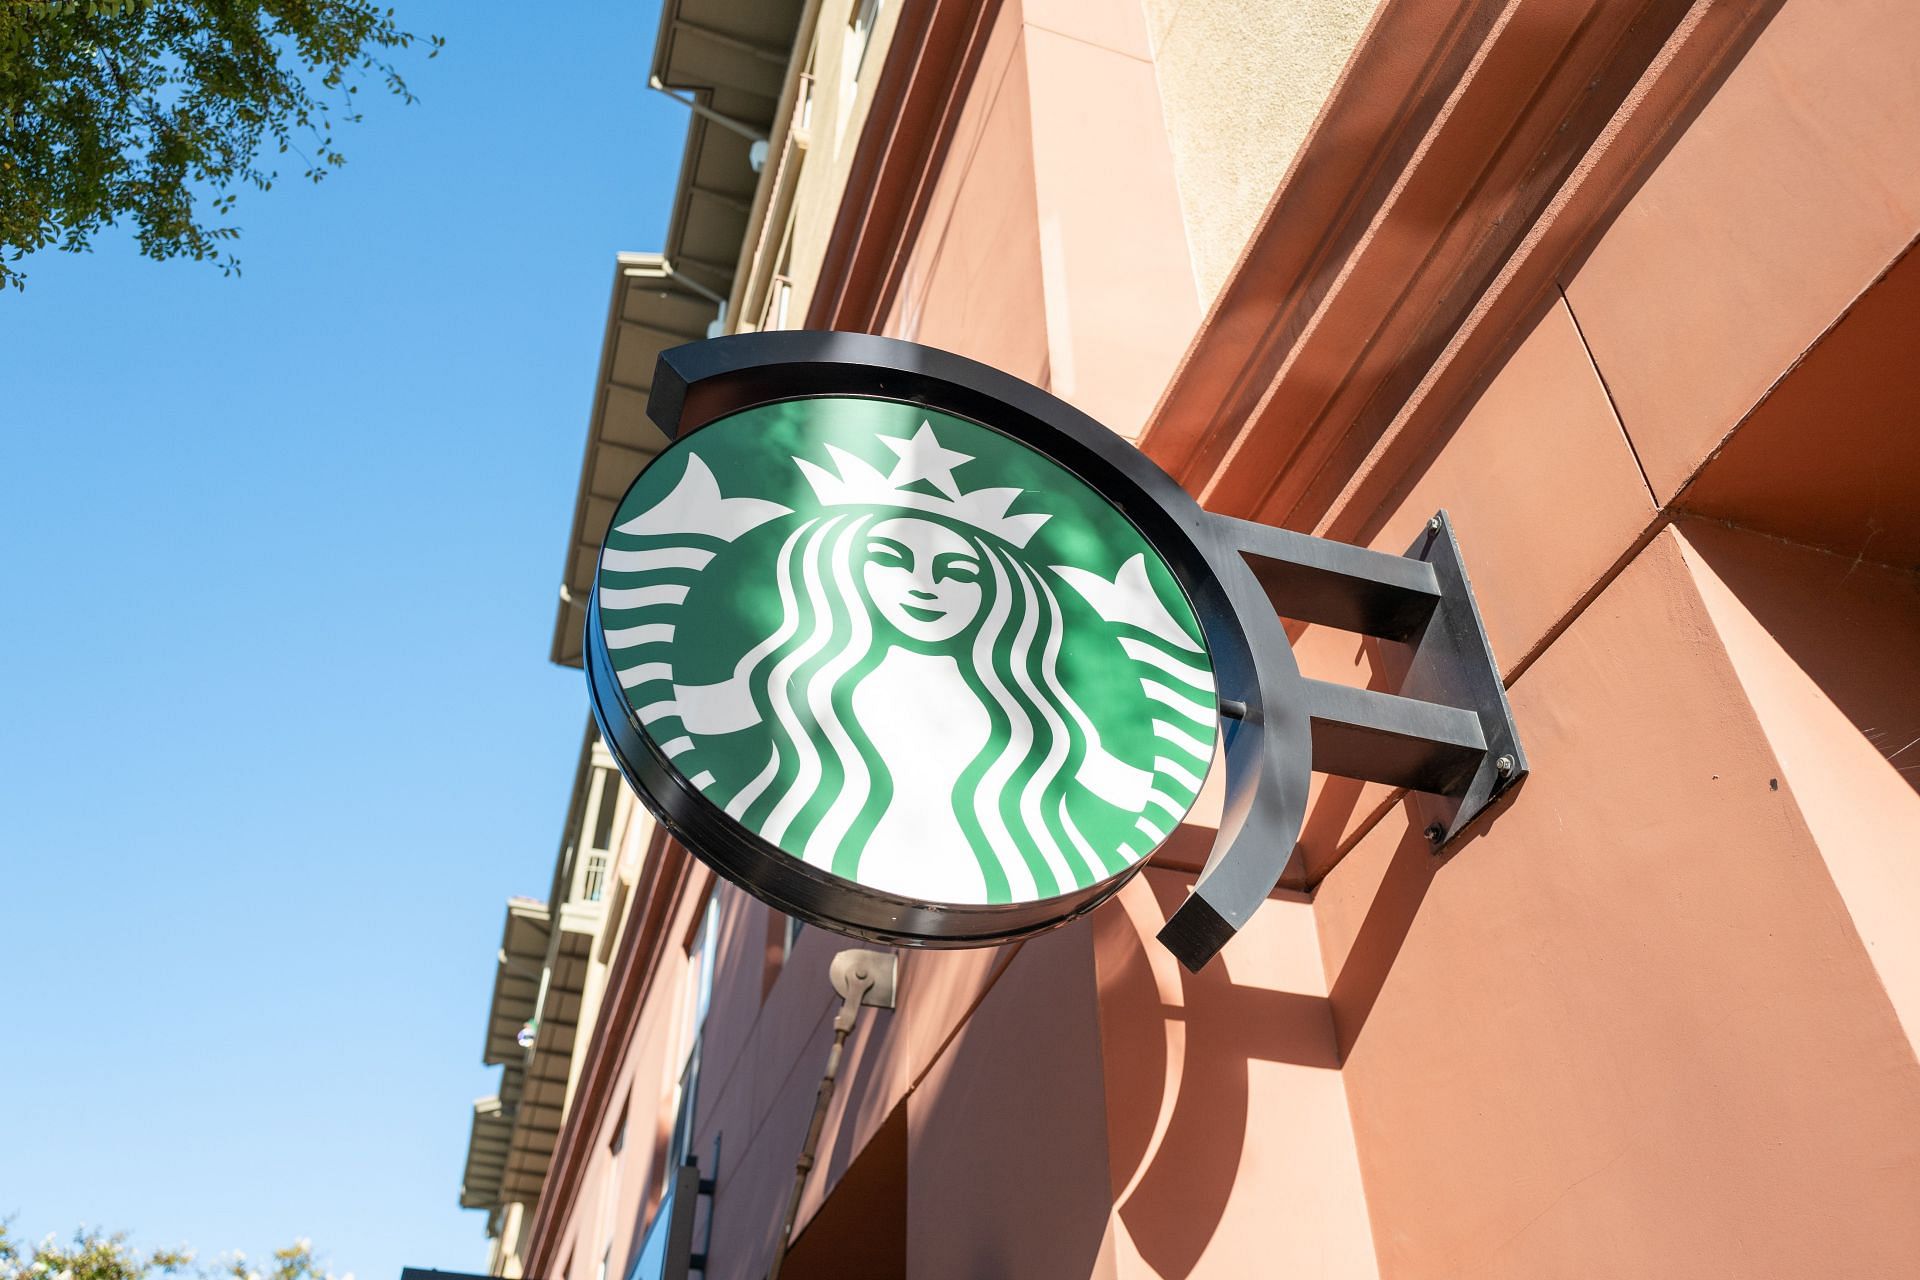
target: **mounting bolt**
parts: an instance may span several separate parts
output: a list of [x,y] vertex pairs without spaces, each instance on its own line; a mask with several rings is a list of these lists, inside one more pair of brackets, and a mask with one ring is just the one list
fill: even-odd
[[1427,527],[1430,533],[1438,533],[1441,528],[1441,524],[1440,520],[1437,516],[1429,519]]
[[1511,776],[1515,768],[1515,761],[1513,755],[1501,755],[1494,763],[1496,773],[1503,778]]
[[1434,822],[1427,827],[1424,833],[1429,842],[1437,846],[1444,840],[1446,832],[1444,826],[1438,822]]

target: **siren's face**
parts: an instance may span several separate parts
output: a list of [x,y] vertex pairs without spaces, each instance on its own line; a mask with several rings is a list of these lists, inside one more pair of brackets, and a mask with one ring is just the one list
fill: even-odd
[[909,639],[926,644],[942,644],[964,631],[979,613],[983,595],[981,580],[984,570],[979,549],[956,532],[940,524],[916,518],[894,518],[875,525],[868,534],[863,579],[867,593],[882,616]]

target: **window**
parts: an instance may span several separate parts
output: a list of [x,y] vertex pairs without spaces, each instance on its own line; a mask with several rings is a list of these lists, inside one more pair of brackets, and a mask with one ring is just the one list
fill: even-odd
[[879,14],[880,0],[859,0],[853,10],[850,20],[851,31],[849,51],[852,55],[852,79],[857,80],[864,69],[864,62],[871,40],[871,36]]
[[760,320],[761,330],[784,330],[792,326],[793,272],[793,244],[798,211],[790,210],[787,216]]
[[623,1101],[620,1113],[608,1145],[610,1156],[618,1156],[624,1148],[630,1101]]
[[605,1242],[597,1270],[597,1280],[608,1280],[613,1240],[612,1222],[618,1207],[623,1162],[619,1158],[624,1148],[631,1097],[624,1100],[608,1143],[609,1160],[606,1178],[602,1185],[598,1232],[601,1239]]
[[610,850],[621,789],[619,777],[612,769],[594,769],[589,791],[588,802],[592,812],[590,849],[581,867],[577,891],[580,901],[600,902],[605,894],[609,877]]
[[677,1101],[672,1132],[667,1153],[667,1166],[669,1173],[686,1163],[693,1153],[691,1147],[696,1116],[700,1062],[700,1046],[696,1043],[686,1062],[676,1089]]
[[607,769],[596,769],[597,785],[596,792],[598,805],[595,817],[591,847],[597,850],[607,851],[611,846],[611,836],[619,792],[616,773]]
[[857,0],[853,8],[841,56],[839,97],[834,106],[836,117],[835,151],[839,151],[844,145],[846,130],[854,112],[858,90],[858,82],[880,10],[880,0]]
[[718,893],[717,887],[708,896],[700,922],[688,946],[689,963],[685,1023],[689,1048],[698,1039],[711,1003],[717,939]]
[[668,1148],[667,1170],[669,1175],[689,1159],[695,1121],[704,1023],[711,1004],[717,948],[719,896],[717,888],[709,894],[700,922],[689,944],[687,982],[683,1017],[685,1056],[676,1089],[674,1125]]

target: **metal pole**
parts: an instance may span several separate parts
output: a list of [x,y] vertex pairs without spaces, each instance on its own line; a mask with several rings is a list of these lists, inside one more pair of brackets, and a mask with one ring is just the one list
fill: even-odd
[[818,1088],[814,1110],[802,1151],[797,1162],[794,1184],[778,1238],[776,1252],[768,1280],[778,1280],[788,1250],[806,1182],[815,1160],[815,1155],[834,1090],[845,1041],[853,1028],[864,997],[875,984],[874,975],[864,970],[856,970],[848,979],[842,1006],[834,1018],[834,1038],[824,1075]]
[[753,142],[768,142],[766,134],[752,125],[707,107],[690,94],[684,97],[656,78],[650,80],[648,87],[687,107],[696,114]]

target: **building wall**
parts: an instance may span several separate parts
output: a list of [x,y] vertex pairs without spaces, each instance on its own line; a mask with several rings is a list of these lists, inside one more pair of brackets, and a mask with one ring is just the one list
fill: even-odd
[[[1910,655],[1920,616],[1911,570],[1874,565],[1873,484],[1859,475],[1809,496],[1793,439],[1897,468],[1907,455],[1867,416],[1801,393],[1800,368],[1819,376],[1849,314],[1887,334],[1905,327],[1874,294],[1905,289],[1902,257],[1920,225],[1892,151],[1920,137],[1910,75],[1920,29],[1909,9],[1785,4],[1638,191],[1394,507],[1375,514],[1376,546],[1399,550],[1440,504],[1455,517],[1534,770],[1513,803],[1449,856],[1435,860],[1402,805],[1373,820],[1379,788],[1323,827],[1354,843],[1313,899],[1382,1275],[1897,1275],[1917,1253],[1920,1227],[1902,1208],[1920,1183],[1920,1070],[1914,1059],[1914,919],[1920,805],[1893,755],[1915,717]],[[1896,360],[1843,358],[1854,396],[1912,404]],[[1739,445],[1747,430],[1767,434],[1769,464]],[[1763,529],[1769,518],[1792,518],[1793,542]],[[1688,515],[1703,495],[1719,520]]]
[[804,315],[817,283],[820,263],[846,188],[855,151],[872,106],[875,88],[899,21],[901,3],[881,2],[862,55],[853,33],[852,19],[859,6],[850,0],[821,0],[815,36],[813,67],[815,112],[807,162],[794,202],[791,260],[795,290],[792,315]]
[[1179,189],[1181,211],[1198,294],[1205,305],[1214,299],[1296,155],[1375,8],[1371,0],[1292,0],[1255,4],[1231,0],[1144,0],[1144,17]]
[[1111,1203],[1107,1264],[1113,1277],[1276,1275],[1359,1277],[1378,1274],[1312,906],[1302,895],[1279,895],[1267,903],[1222,955],[1199,974],[1186,972],[1154,938],[1192,884],[1191,872],[1151,868],[1094,916]]
[[934,178],[920,235],[902,251],[901,283],[881,332],[946,348],[1041,385],[1049,381],[1045,294],[1031,135],[1031,107],[1024,32],[1016,7],[1003,7],[991,31],[942,165]]
[[[1873,1276],[1902,1274],[1920,1254],[1920,942],[1920,695],[1910,659],[1920,639],[1920,473],[1907,368],[1920,190],[1906,159],[1920,142],[1920,13],[1893,2],[1787,0],[1554,279],[1400,477],[1343,493],[1324,517],[1399,553],[1443,506],[1454,519],[1533,770],[1516,794],[1436,858],[1400,793],[1318,777],[1292,881],[1201,975],[1184,973],[1152,938],[1190,885],[1207,838],[1204,808],[1155,866],[1089,919],[1014,948],[903,955],[898,1009],[861,1016],[802,1201],[791,1278],[838,1274],[855,1241],[915,1276]],[[1308,127],[1368,19],[1361,5],[1244,7],[1001,0],[875,327],[975,357],[1046,386],[1155,449],[1163,388],[1208,334],[1201,313],[1252,237],[1310,235],[1263,212],[1283,171],[1342,143]],[[716,1177],[710,1278],[763,1276],[831,1037],[826,962],[846,941],[809,929],[782,961],[768,910],[726,887],[693,1150]],[[603,1252],[621,1274],[654,1186],[684,1037],[686,951],[709,881],[691,874],[677,891],[631,1032],[600,1047],[620,1064],[569,1198],[547,1208],[542,1275],[587,1280]],[[1377,683],[1372,644],[1306,627],[1295,647],[1307,675]],[[800,207],[795,244],[824,246],[825,198]],[[1254,413],[1235,449],[1254,457],[1269,425]],[[610,1141],[622,1108],[634,1118],[619,1156]]]
[[906,252],[903,282],[879,331],[965,354],[1045,387],[1129,438],[1138,434],[1201,317],[1142,11],[1129,0],[1002,0],[917,236]]
[[1898,0],[1844,0],[1830,4],[1784,3],[1729,78],[1585,260],[1563,278],[1564,288],[1657,497],[1668,502],[1771,386],[1911,242],[1920,219],[1920,175],[1909,162],[1920,121],[1920,80],[1913,73],[1920,12]]
[[1510,689],[1535,770],[1510,808],[1451,858],[1433,859],[1414,819],[1399,808],[1368,832],[1316,895],[1347,1084],[1384,1275],[1894,1274],[1917,1242],[1895,1203],[1911,1195],[1920,1147],[1920,1087],[1911,1053],[1787,788],[1690,572],[1683,531],[1660,533]]

